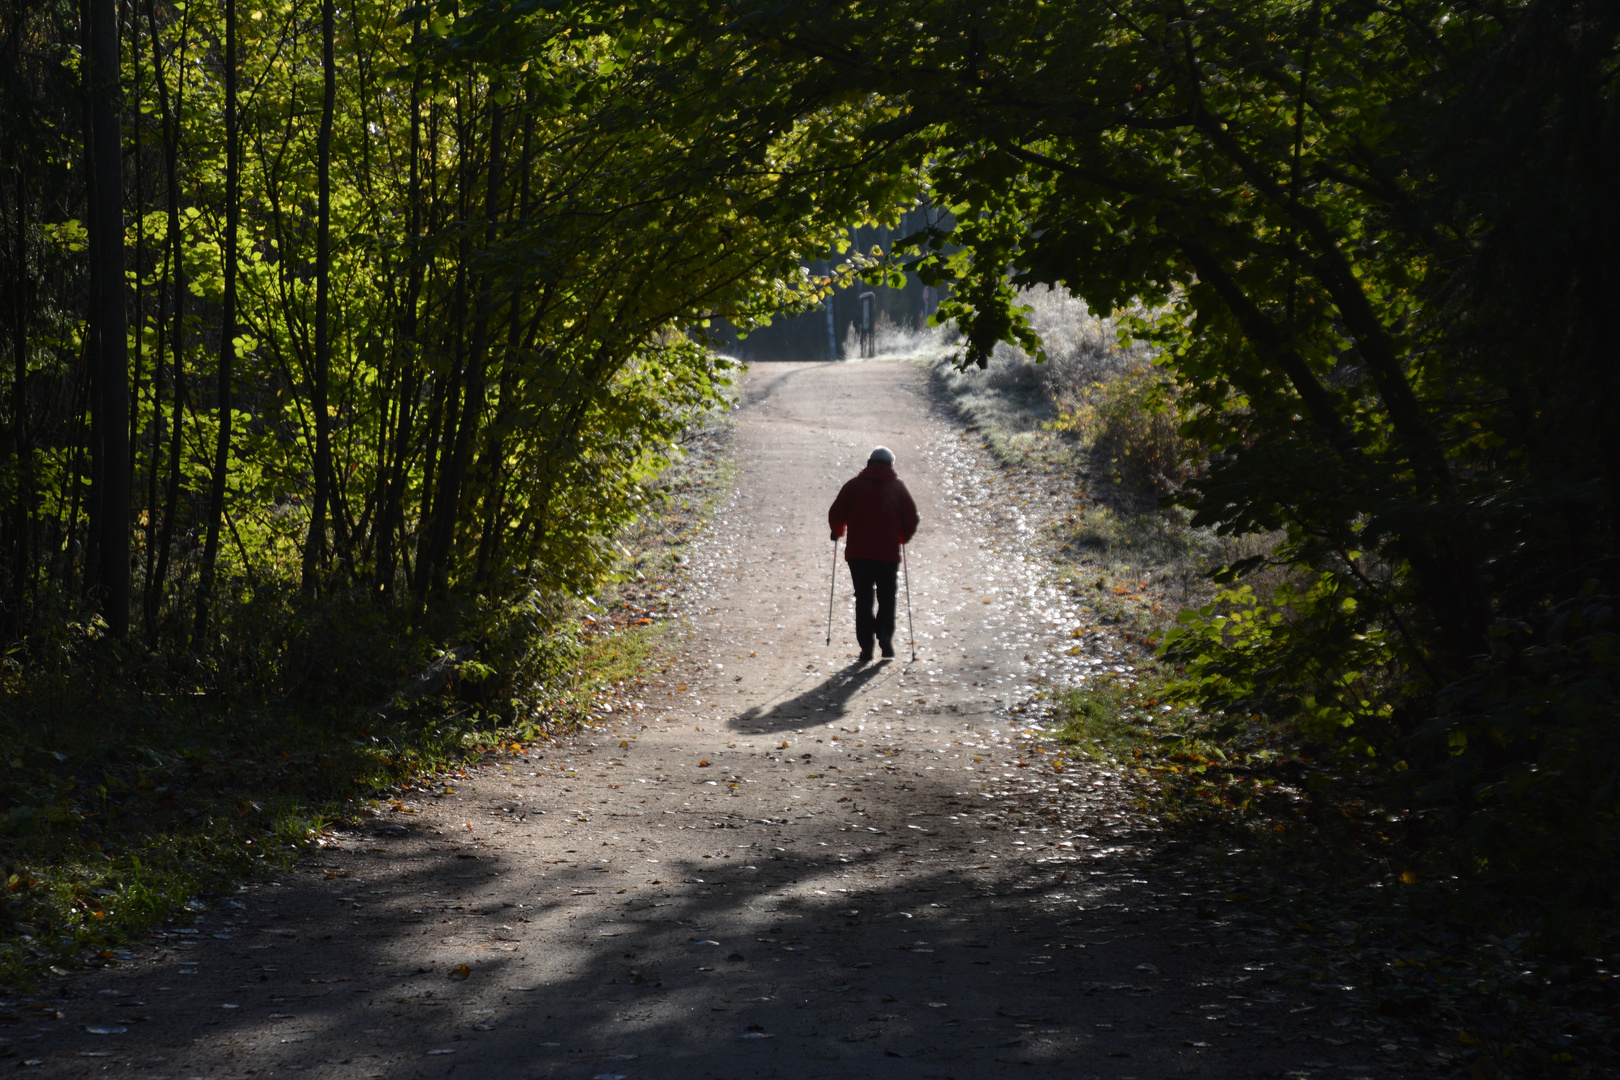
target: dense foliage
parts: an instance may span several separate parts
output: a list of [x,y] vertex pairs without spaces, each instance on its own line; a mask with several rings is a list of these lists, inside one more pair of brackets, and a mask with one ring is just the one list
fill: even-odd
[[715,399],[725,368],[697,339],[707,318],[750,322],[815,302],[827,283],[800,268],[839,249],[853,220],[898,220],[923,191],[929,223],[867,274],[897,284],[902,266],[953,291],[939,312],[964,332],[964,362],[981,361],[1001,339],[1038,351],[1018,290],[1060,283],[1100,312],[1155,312],[1122,320],[1159,351],[1159,384],[1139,387],[1144,407],[1174,406],[1201,467],[1175,498],[1221,532],[1283,536],[1268,557],[1225,568],[1221,601],[1187,616],[1169,646],[1186,697],[1231,716],[1269,716],[1413,779],[1415,796],[1479,827],[1478,867],[1522,875],[1557,834],[1591,867],[1608,867],[1620,773],[1614,699],[1620,460],[1609,314],[1620,307],[1615,200],[1617,9],[1591,0],[1166,2],[689,0],[680,4],[511,3],[390,9],[293,0],[258,8],[89,0],[82,13],[51,0],[13,0],[3,30],[5,157],[0,166],[10,378],[0,442],[7,497],[0,570],[13,634],[62,624],[87,595],[119,634],[130,572],[144,638],[215,653],[222,616],[271,595],[357,593],[428,622],[491,596],[586,589],[608,569],[611,538],[687,416]]
[[[147,647],[173,643],[208,661],[236,637],[271,631],[266,608],[339,596],[368,594],[407,624],[446,626],[487,598],[586,593],[613,567],[615,531],[636,514],[683,426],[720,400],[728,365],[703,343],[711,318],[742,326],[817,300],[828,280],[802,273],[803,260],[845,244],[844,223],[902,202],[908,167],[851,168],[867,151],[839,131],[862,124],[861,102],[783,127],[736,122],[740,102],[699,81],[663,80],[664,45],[603,11],[346,5],[297,0],[262,5],[90,2],[82,13],[54,1],[15,0],[3,24],[3,184],[7,374],[0,470],[7,495],[0,550],[7,632],[38,641],[89,604],[116,637],[132,619]],[[95,154],[96,109],[113,125],[114,154]],[[110,61],[96,69],[84,46],[104,29]],[[92,212],[108,191],[122,231]],[[110,266],[112,305],[95,291]]]
[[[1620,779],[1613,616],[1620,503],[1613,417],[1620,374],[1606,325],[1620,298],[1613,258],[1617,214],[1601,183],[1615,165],[1618,15],[1613,5],[1566,0],[1489,3],[1304,0],[1239,4],[1148,1],[1099,4],[1018,0],[993,7],[962,2],[690,5],[689,33],[751,43],[781,71],[780,101],[815,108],[836,94],[884,101],[864,138],[926,143],[931,197],[955,222],[913,238],[911,264],[928,279],[956,279],[943,311],[965,332],[965,360],[982,360],[999,339],[1038,348],[1017,300],[1019,286],[1062,283],[1098,310],[1161,310],[1131,331],[1161,348],[1162,381],[1182,411],[1182,433],[1209,451],[1208,468],[1177,497],[1204,523],[1231,534],[1281,532],[1270,558],[1229,567],[1222,602],[1186,616],[1168,655],[1186,666],[1182,692],[1208,709],[1281,718],[1416,779],[1420,796],[1493,834],[1470,865],[1522,876],[1555,835],[1584,867],[1607,867]],[[1243,581],[1266,562],[1274,568],[1258,590]]]

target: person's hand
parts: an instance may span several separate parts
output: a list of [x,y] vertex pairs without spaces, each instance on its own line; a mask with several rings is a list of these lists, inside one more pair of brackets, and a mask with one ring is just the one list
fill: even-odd
[[831,534],[831,538],[832,542],[836,543],[840,538],[840,534],[835,532]]

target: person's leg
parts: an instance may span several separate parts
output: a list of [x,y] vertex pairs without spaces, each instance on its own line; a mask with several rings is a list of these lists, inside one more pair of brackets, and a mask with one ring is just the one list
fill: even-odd
[[884,562],[876,564],[874,575],[874,590],[877,610],[874,622],[875,635],[885,657],[894,657],[893,639],[895,624],[897,593],[898,564]]
[[876,629],[876,620],[873,613],[874,599],[874,587],[878,581],[873,571],[875,564],[872,560],[850,559],[848,564],[854,584],[856,637],[861,650],[861,660],[871,659]]

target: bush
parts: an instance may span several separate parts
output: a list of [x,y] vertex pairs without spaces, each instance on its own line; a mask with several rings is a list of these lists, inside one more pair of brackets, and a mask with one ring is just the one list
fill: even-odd
[[1111,479],[1121,487],[1155,495],[1174,494],[1200,472],[1204,456],[1202,447],[1180,434],[1174,387],[1157,368],[1140,367],[1125,370],[1106,382],[1092,383],[1080,396],[1078,408],[1063,413],[1059,424],[1072,430],[1088,441],[1097,464],[1106,468]]

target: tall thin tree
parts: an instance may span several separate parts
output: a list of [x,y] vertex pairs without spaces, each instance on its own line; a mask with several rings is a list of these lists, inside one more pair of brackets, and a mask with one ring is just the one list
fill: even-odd
[[226,175],[225,193],[226,211],[221,329],[217,376],[217,433],[197,602],[196,635],[199,639],[207,635],[215,581],[228,472],[232,421],[232,382],[237,335],[237,276],[238,260],[240,140],[239,135],[236,0],[224,0],[225,42],[224,98]]
[[322,0],[323,93],[322,115],[318,139],[318,201],[316,279],[315,350],[311,403],[315,421],[314,496],[303,555],[302,588],[307,595],[315,591],[324,560],[328,503],[331,499],[331,427],[328,403],[330,359],[329,306],[330,278],[330,182],[331,148],[336,94],[334,56],[335,13],[333,0]]
[[14,510],[15,547],[12,571],[12,600],[16,624],[20,625],[25,616],[28,586],[31,576],[34,492],[28,410],[27,381],[29,293],[27,204],[28,188],[24,164],[19,161],[15,168],[16,195],[14,243],[12,253],[14,276],[12,287],[13,314],[12,341],[14,372],[11,426],[17,463],[17,489]]
[[[168,478],[165,493],[161,533],[157,545],[155,570],[149,553],[147,586],[143,598],[143,613],[148,640],[154,639],[169,567],[181,474],[181,436],[185,403],[184,332],[185,300],[188,290],[185,272],[178,165],[181,115],[184,93],[184,59],[189,10],[182,18],[175,68],[178,77],[172,107],[162,63],[154,0],[146,0],[153,55],[154,81],[157,89],[163,135],[166,183],[167,237],[171,249],[172,341],[173,389]],[[162,435],[160,393],[155,394],[150,502],[154,502]],[[161,348],[156,363],[161,374],[162,364]]]
[[96,241],[91,272],[97,347],[94,384],[96,417],[93,451],[100,455],[94,481],[101,490],[94,502],[97,558],[94,578],[96,599],[111,634],[120,638],[127,632],[130,588],[130,474],[127,321],[123,223],[122,140],[120,113],[120,56],[116,0],[87,0],[90,48],[89,83],[94,197],[91,220]]
[[[30,285],[28,250],[28,200],[30,196],[25,153],[12,162],[15,184],[14,218],[10,258],[11,342],[14,367],[10,431],[11,443],[3,452],[16,454],[16,484],[12,520],[14,530],[11,573],[11,629],[18,630],[26,619],[28,585],[31,577],[34,491],[29,431],[27,374]],[[9,76],[17,87],[25,84],[22,51],[27,11],[22,0],[13,3],[10,29],[7,35]]]

